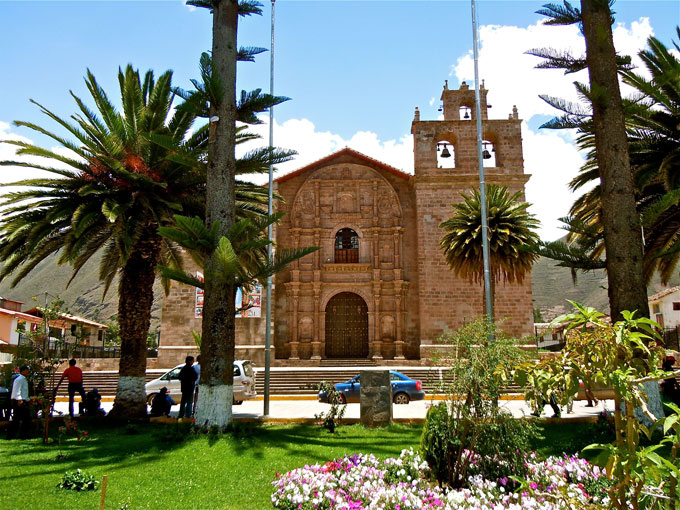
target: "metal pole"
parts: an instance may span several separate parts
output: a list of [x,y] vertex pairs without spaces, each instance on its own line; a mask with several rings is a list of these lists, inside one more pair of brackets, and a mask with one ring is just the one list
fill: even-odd
[[479,172],[481,207],[482,237],[483,249],[484,278],[486,305],[486,312],[487,320],[490,326],[489,338],[490,342],[494,340],[493,324],[494,323],[493,310],[493,299],[491,291],[488,233],[488,225],[486,195],[486,189],[484,171],[482,145],[482,118],[480,92],[480,86],[478,66],[479,52],[479,44],[477,26],[477,16],[475,4],[475,0],[471,0],[473,37],[474,70],[475,92],[476,117],[477,127],[477,145]]
[[43,313],[45,325],[45,333],[44,331],[45,336],[44,345],[43,358],[47,358],[47,354],[49,349],[49,328],[47,315],[48,297],[48,292],[45,292],[44,308]]
[[[269,416],[270,384],[271,344],[271,312],[272,290],[272,278],[270,274],[267,278],[266,289],[266,320],[265,343],[265,370],[264,393],[263,401],[264,403],[263,416]],[[274,42],[275,0],[271,0],[271,37],[270,60],[270,94],[274,96]],[[271,217],[273,213],[273,166],[270,161],[268,179],[268,213]],[[273,138],[274,106],[269,108],[269,145],[270,151],[273,151]],[[271,264],[273,257],[273,224],[268,225],[268,260]]]

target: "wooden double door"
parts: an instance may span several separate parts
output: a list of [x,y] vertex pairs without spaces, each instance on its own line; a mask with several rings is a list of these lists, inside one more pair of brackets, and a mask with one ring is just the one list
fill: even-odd
[[368,321],[368,308],[363,299],[357,294],[349,292],[342,292],[331,298],[326,307],[325,320],[325,353],[327,358],[368,358],[369,348]]

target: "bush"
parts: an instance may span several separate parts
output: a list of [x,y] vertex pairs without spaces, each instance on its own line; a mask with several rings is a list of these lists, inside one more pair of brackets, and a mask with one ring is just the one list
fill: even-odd
[[94,476],[78,469],[74,472],[65,472],[61,482],[57,486],[58,488],[77,491],[96,490],[97,486],[99,482],[95,480]]
[[316,387],[317,391],[326,393],[330,405],[330,409],[326,412],[322,412],[314,416],[317,422],[330,433],[334,433],[336,429],[340,424],[344,415],[346,409],[346,405],[342,403],[342,394],[336,390],[333,384],[326,381],[322,381]]
[[495,481],[512,476],[524,476],[526,472],[526,461],[532,439],[538,435],[536,426],[528,420],[515,419],[508,413],[498,410],[486,418],[455,417],[450,412],[447,404],[443,403],[431,408],[428,412],[421,442],[421,455],[431,468],[433,475],[441,486],[446,484],[452,487],[466,486],[468,475],[480,474],[486,479]]
[[460,440],[456,435],[452,434],[451,417],[446,403],[441,403],[430,408],[427,413],[423,433],[421,438],[420,453],[431,469],[433,475],[440,485],[453,479],[451,458],[455,451],[460,449]]
[[474,471],[483,475],[486,480],[498,480],[512,476],[521,477],[526,476],[526,462],[527,454],[531,449],[531,440],[539,434],[537,428],[531,420],[513,418],[511,414],[500,411],[489,419],[476,424],[476,438],[473,449],[480,456],[474,467]]

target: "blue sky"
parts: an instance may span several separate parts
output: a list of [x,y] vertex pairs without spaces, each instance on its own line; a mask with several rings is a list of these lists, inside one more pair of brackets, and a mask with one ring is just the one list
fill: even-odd
[[[276,92],[293,99],[276,109],[276,143],[299,150],[298,161],[288,165],[287,171],[347,145],[408,171],[413,169],[409,131],[415,105],[420,107],[424,118],[437,118],[438,98],[445,78],[452,87],[470,76],[471,23],[469,1],[276,1]],[[16,118],[50,125],[27,100],[33,98],[62,116],[75,111],[68,89],[86,98],[82,77],[89,67],[110,94],[115,96],[117,67],[130,63],[141,69],[175,70],[174,84],[188,88],[190,78],[196,75],[199,54],[210,47],[211,17],[205,9],[190,9],[178,0],[159,1],[77,2],[0,1],[0,70],[0,136],[22,136],[50,146],[50,142],[29,131],[8,125]],[[525,120],[525,159],[536,184],[527,194],[545,225],[546,237],[556,237],[555,220],[573,200],[554,181],[565,183],[578,167],[578,159],[573,150],[556,162],[546,159],[560,150],[568,151],[569,136],[539,133],[537,126],[551,114],[534,100],[539,93],[563,91],[568,95],[572,78],[553,71],[533,71],[531,58],[522,54],[532,46],[578,44],[578,35],[572,30],[537,26],[541,17],[534,13],[545,2],[477,1],[482,47],[480,69],[494,106],[491,117],[505,118],[514,103]],[[680,22],[680,1],[620,1],[615,4],[623,49],[640,47],[651,32],[669,45]],[[240,20],[239,44],[269,47],[269,2],[264,2],[264,16]],[[265,53],[254,63],[239,63],[238,88],[269,88],[269,56]],[[555,201],[541,205],[549,183],[556,185],[550,192],[561,197],[559,212]]]

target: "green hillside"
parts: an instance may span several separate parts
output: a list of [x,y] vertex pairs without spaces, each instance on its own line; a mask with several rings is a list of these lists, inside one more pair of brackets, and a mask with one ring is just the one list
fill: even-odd
[[[57,256],[51,256],[41,263],[24,279],[15,288],[11,288],[11,277],[0,282],[0,296],[25,302],[23,309],[25,310],[34,306],[33,296],[37,299],[37,304],[43,304],[45,299],[45,292],[61,297],[71,313],[95,320],[104,321],[117,312],[117,279],[112,285],[104,300],[102,295],[104,287],[97,277],[100,257],[98,253],[85,265],[71,284],[67,286],[72,273],[71,267],[67,265],[57,265]],[[162,304],[162,287],[157,283],[155,287],[155,296],[152,314],[152,323],[151,328],[155,329],[160,322],[160,311]],[[53,298],[48,296],[50,302]]]
[[[60,266],[56,264],[56,257],[50,257],[42,263],[14,289],[10,288],[10,278],[0,283],[0,296],[25,302],[24,310],[33,306],[32,297],[36,297],[42,305],[45,291],[62,298],[72,313],[97,320],[105,320],[117,312],[117,281],[113,285],[106,297],[102,302],[103,284],[97,279],[98,255],[82,269],[70,286],[66,286],[71,275],[71,267],[64,265]],[[573,284],[569,269],[556,266],[556,262],[542,258],[534,265],[532,272],[532,280],[534,308],[539,308],[545,321],[568,311],[567,299],[586,304],[608,313],[607,282],[605,271],[596,271],[586,274],[579,274],[576,285]],[[152,321],[152,330],[159,325],[163,294],[161,286],[157,283],[155,289],[155,296]],[[650,295],[663,288],[657,278],[649,288]],[[671,286],[680,284],[680,277],[676,277],[670,282]]]
[[[557,262],[541,257],[532,270],[532,284],[534,307],[540,310],[544,320],[549,320],[569,310],[569,303],[565,300],[571,300],[594,307],[605,313],[609,313],[609,308],[607,292],[607,279],[606,274],[603,270],[595,271],[585,274],[579,272],[575,286],[572,281],[570,269],[556,266]],[[667,286],[662,286],[657,276],[652,282],[648,289],[648,295],[652,295]],[[676,275],[669,283],[669,286],[680,285],[680,275]]]

